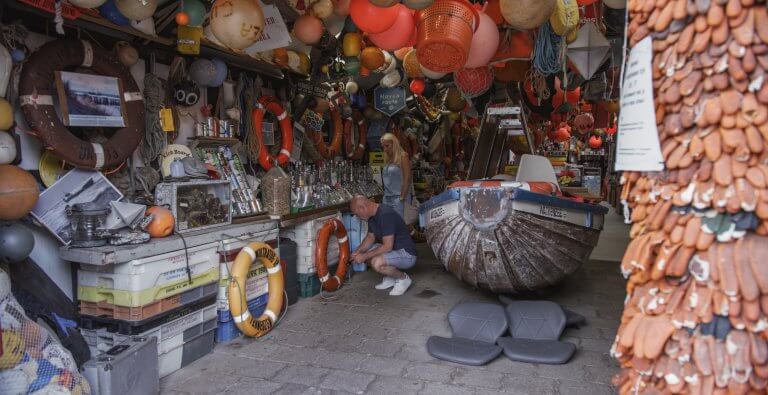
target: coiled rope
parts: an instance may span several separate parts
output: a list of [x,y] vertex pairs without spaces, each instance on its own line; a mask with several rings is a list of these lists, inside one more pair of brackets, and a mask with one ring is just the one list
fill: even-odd
[[166,145],[166,136],[160,124],[160,120],[159,115],[164,103],[163,98],[165,94],[162,82],[159,77],[151,73],[146,73],[144,79],[145,117],[145,133],[140,148],[140,155],[145,165],[148,165],[157,158],[161,151]]
[[548,20],[539,28],[539,32],[536,38],[534,47],[533,66],[535,70],[544,75],[550,75],[559,72],[562,64],[561,60],[563,53],[563,39],[554,32]]

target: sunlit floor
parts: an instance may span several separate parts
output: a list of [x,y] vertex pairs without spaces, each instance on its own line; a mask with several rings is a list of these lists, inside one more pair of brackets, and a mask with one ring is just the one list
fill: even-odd
[[301,300],[290,308],[285,318],[273,332],[261,339],[240,339],[227,344],[218,344],[213,353],[162,380],[163,393],[276,393],[285,394],[336,393],[436,394],[491,393],[540,394],[608,394],[614,392],[609,380],[619,369],[608,353],[617,328],[625,294],[618,264],[626,244],[628,228],[622,224],[620,216],[613,214],[607,217],[606,230],[592,260],[557,288],[540,294],[539,298],[553,300],[587,317],[587,325],[577,329],[566,329],[564,340],[577,344],[578,352],[566,365],[540,365],[511,362],[502,355],[487,366],[475,367],[455,364],[434,359],[425,350],[426,339],[432,335],[450,336],[445,314],[458,302],[477,300],[497,301],[494,295],[471,289],[443,270],[426,245],[421,245],[419,263],[411,274],[414,284],[404,296],[394,297],[373,288],[380,278],[372,272],[357,273],[330,301],[318,296]]

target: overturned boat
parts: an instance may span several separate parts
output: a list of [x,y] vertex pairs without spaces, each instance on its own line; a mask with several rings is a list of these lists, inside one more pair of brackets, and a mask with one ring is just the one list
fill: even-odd
[[419,211],[420,225],[425,228],[428,243],[445,268],[465,283],[497,293],[515,293],[540,289],[556,284],[575,271],[588,259],[599,238],[607,208],[599,205],[585,203],[577,199],[563,196],[555,182],[491,181],[465,181],[454,183],[444,192],[421,205]]

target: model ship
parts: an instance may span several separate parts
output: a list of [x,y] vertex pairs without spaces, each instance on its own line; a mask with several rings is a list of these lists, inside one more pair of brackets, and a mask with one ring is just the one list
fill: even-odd
[[[607,208],[600,205],[585,203],[579,199],[566,197],[560,192],[551,166],[546,158],[525,155],[516,181],[491,180],[455,182],[447,190],[421,205],[419,218],[421,226],[425,228],[428,243],[445,268],[465,283],[497,293],[516,293],[540,289],[557,284],[580,267],[589,257],[598,240]],[[546,174],[538,181],[533,181],[525,175]]]

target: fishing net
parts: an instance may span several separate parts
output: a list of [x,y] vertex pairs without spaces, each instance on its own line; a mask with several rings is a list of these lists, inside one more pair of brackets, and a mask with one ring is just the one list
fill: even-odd
[[72,356],[46,329],[29,319],[11,292],[10,279],[4,271],[0,270],[0,395],[36,393],[57,394],[91,394],[90,385],[80,373]]

